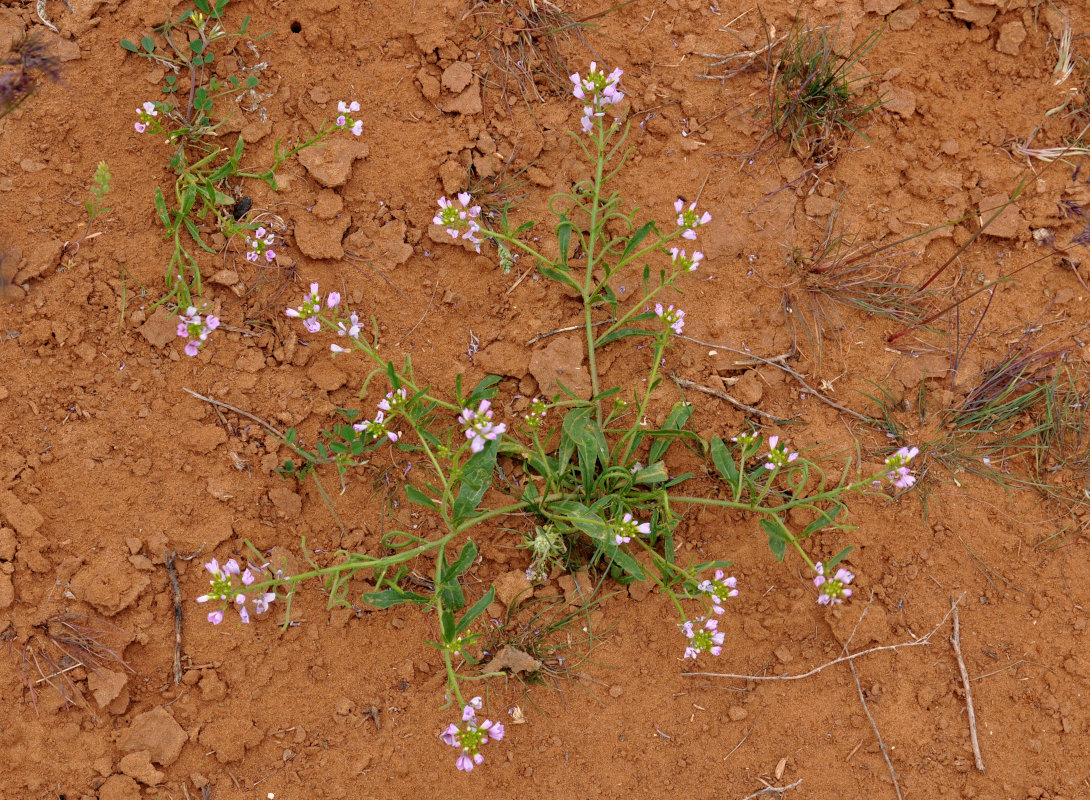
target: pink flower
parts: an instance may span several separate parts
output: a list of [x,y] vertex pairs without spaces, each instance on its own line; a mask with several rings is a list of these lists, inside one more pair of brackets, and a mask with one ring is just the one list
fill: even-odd
[[819,561],[814,568],[818,575],[813,579],[815,585],[819,590],[818,603],[824,605],[832,605],[841,604],[844,598],[852,596],[852,589],[848,588],[848,584],[852,582],[855,576],[845,568],[838,568],[833,578],[826,578],[823,563]]
[[464,432],[467,439],[471,441],[470,448],[473,453],[479,453],[484,449],[486,440],[491,441],[507,431],[504,423],[496,424],[492,423],[493,413],[490,409],[490,400],[482,400],[476,411],[469,409],[464,409],[458,419],[465,428]]
[[695,201],[685,210],[684,205],[684,200],[679,198],[675,201],[674,208],[677,213],[677,226],[683,229],[682,237],[691,240],[697,239],[696,229],[711,222],[712,216],[706,210],[701,216],[696,213],[696,205]]

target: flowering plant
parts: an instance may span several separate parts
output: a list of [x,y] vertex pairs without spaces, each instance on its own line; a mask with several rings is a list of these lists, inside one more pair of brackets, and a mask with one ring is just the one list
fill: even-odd
[[[728,561],[679,564],[673,536],[681,508],[703,505],[742,511],[758,521],[777,560],[784,559],[789,544],[813,570],[818,604],[831,605],[851,597],[854,575],[840,565],[851,549],[815,563],[803,543],[821,530],[841,528],[844,493],[911,486],[913,447],[893,455],[876,475],[828,481],[818,464],[774,434],[767,439],[757,430],[738,433],[728,446],[719,436],[706,441],[688,428],[693,407],[679,401],[657,428],[646,421],[651,392],[662,383],[660,370],[684,326],[686,312],[662,300],[688,274],[707,267],[703,252],[681,250],[676,239],[696,240],[712,214],[679,197],[665,234],[653,220],[640,224],[605,187],[618,167],[625,134],[621,69],[605,72],[594,63],[586,76],[572,75],[573,94],[584,106],[581,133],[572,133],[593,167],[593,177],[551,199],[558,247],[550,258],[525,233],[532,221],[510,230],[506,212],[497,224],[468,193],[441,199],[433,222],[478,248],[490,242],[535,261],[538,273],[574,291],[582,302],[582,326],[590,383],[589,399],[561,385],[551,397],[522,398],[516,409],[499,401],[498,376],[488,376],[467,393],[459,377],[448,395],[419,382],[408,357],[402,364],[386,359],[354,310],[345,309],[340,295],[312,283],[300,304],[284,309],[312,335],[328,333],[332,355],[355,353],[374,367],[360,397],[378,398],[373,412],[345,409],[346,423],[326,432],[313,452],[302,447],[292,429],[285,440],[304,463],[285,462],[283,473],[303,477],[321,463],[335,463],[342,473],[381,447],[404,462],[404,498],[435,523],[386,533],[381,554],[339,552],[334,562],[279,581],[289,597],[301,581],[320,577],[332,604],[345,603],[351,577],[363,573],[371,584],[361,600],[379,608],[412,602],[434,611],[449,697],[463,715],[440,734],[441,741],[459,750],[454,766],[468,772],[483,762],[482,745],[504,738],[503,724],[478,718],[480,697],[464,703],[462,685],[489,675],[463,672],[463,664],[476,665],[474,624],[496,599],[496,588],[489,587],[470,605],[461,582],[479,556],[471,529],[500,517],[531,521],[523,546],[532,553],[526,579],[538,583],[557,567],[598,569],[623,583],[649,579],[678,608],[685,659],[721,655],[726,639],[718,618],[740,591]],[[623,400],[620,386],[603,387],[596,354],[630,337],[649,341],[646,384]],[[676,441],[685,441],[711,460],[726,489],[726,496],[682,495],[677,488],[691,476],[670,474],[665,456]],[[234,595],[267,592],[273,581],[250,584],[217,567],[213,597],[229,605]],[[411,563],[425,554],[434,570],[430,582],[407,581]],[[633,280],[643,288],[626,302],[620,282]],[[353,106],[342,102],[340,126],[348,126]],[[377,376],[389,384],[384,396],[370,386]],[[690,615],[686,604],[698,604],[702,610]],[[661,265],[653,281],[650,262]],[[810,522],[797,531],[799,518]]]

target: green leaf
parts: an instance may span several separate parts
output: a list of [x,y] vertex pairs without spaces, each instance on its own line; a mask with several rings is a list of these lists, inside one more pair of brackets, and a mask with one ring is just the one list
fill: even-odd
[[196,243],[204,250],[211,253],[217,253],[217,250],[207,245],[203,240],[195,223],[190,218],[184,218],[183,221],[187,230]]
[[213,63],[214,58],[214,53],[211,51],[206,51],[203,56],[205,65]]
[[182,217],[187,216],[192,210],[196,200],[197,192],[197,188],[195,184],[190,183],[185,189],[182,196],[180,210],[179,212]]
[[541,274],[549,278],[569,287],[578,292],[581,288],[569,275],[562,271],[545,265],[539,265],[538,269]]
[[460,486],[452,508],[453,521],[456,526],[462,523],[471,515],[490,486],[500,442],[498,439],[486,442],[484,448],[469,459],[462,469]]
[[465,631],[473,621],[481,615],[494,600],[496,591],[493,585],[476,603],[463,614],[454,631],[454,637],[455,639]]
[[637,561],[623,549],[607,544],[606,549],[607,554],[611,557],[614,563],[635,580],[644,580],[645,576],[638,561]]
[[257,86],[259,81],[258,76],[249,76],[244,83],[244,88],[252,88]]
[[441,637],[444,644],[451,644],[455,641],[457,637],[455,633],[456,627],[451,609],[443,608],[440,614],[440,625]]
[[782,522],[777,518],[761,518],[760,524],[767,534],[769,538],[769,546],[777,562],[782,562],[785,556],[788,539],[785,535],[785,530]]
[[203,52],[204,48],[204,43],[201,39],[195,39],[189,43],[189,48],[196,56]]
[[160,220],[163,226],[169,230],[172,228],[169,214],[163,194],[160,188],[157,188],[154,200],[155,206]]
[[558,471],[562,472],[566,470],[572,456],[583,439],[583,431],[593,411],[590,406],[581,406],[573,409],[566,414],[561,426],[561,441],[558,456]]
[[799,538],[805,538],[819,531],[824,528],[834,525],[836,518],[845,508],[844,503],[837,503],[833,508],[823,511],[819,517],[808,525]]
[[405,487],[406,496],[410,502],[423,506],[437,512],[440,510],[438,505],[427,495],[415,487],[407,484]]
[[829,572],[848,556],[855,546],[849,545],[824,564],[824,569]]
[[[692,415],[694,408],[691,404],[680,402],[675,405],[667,419],[663,424],[662,431],[682,431]],[[661,459],[671,443],[671,438],[657,438],[651,445],[648,458],[649,462],[655,462]]]
[[155,43],[153,39],[149,37],[143,37],[141,40],[141,45],[144,50],[149,54],[153,52],[155,48]]
[[652,221],[646,223],[633,234],[623,252],[619,260],[620,264],[624,262],[626,257],[633,251],[634,251],[643,240],[651,231],[655,229],[655,223]]
[[476,558],[478,551],[476,544],[470,539],[463,547],[456,561],[444,568],[444,582],[448,582],[457,578],[467,570]]
[[207,15],[211,13],[207,0],[194,0],[194,4],[203,14]]
[[640,470],[635,474],[634,479],[636,483],[647,485],[651,485],[664,482],[669,479],[669,475],[662,460],[656,462]]
[[723,479],[729,483],[736,483],[739,473],[732,456],[729,450],[722,439],[717,436],[712,439],[710,448],[712,460],[717,470]]
[[488,391],[502,380],[501,376],[493,375],[488,375],[478,383],[466,401],[466,406],[474,408],[479,404],[480,400],[490,398],[496,393]]
[[120,46],[124,49],[130,52],[137,53],[140,51],[137,45],[129,40],[123,38],[120,42]]
[[565,217],[561,217],[561,220],[557,227],[556,231],[559,249],[558,267],[564,271],[568,268],[567,263],[569,246],[572,232],[572,223]]
[[382,591],[366,593],[360,599],[377,608],[383,609],[409,602],[425,605],[431,602],[429,598],[413,592],[408,592],[397,587],[393,587]]
[[177,78],[175,75],[167,75],[165,80],[167,84],[173,86],[176,84]]
[[647,330],[639,328],[623,327],[605,334],[595,342],[595,347],[598,348],[615,341],[625,338],[636,336],[647,336],[652,338],[655,334]]

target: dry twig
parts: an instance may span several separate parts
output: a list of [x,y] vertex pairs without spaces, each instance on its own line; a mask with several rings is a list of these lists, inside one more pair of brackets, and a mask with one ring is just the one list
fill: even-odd
[[773,786],[768,786],[754,793],[749,795],[742,800],[752,800],[763,795],[772,794],[782,795],[783,792],[796,787],[802,783],[802,778],[793,783],[788,785],[779,787]]
[[851,661],[862,656],[877,652],[930,644],[933,636],[944,625],[946,621],[956,610],[956,601],[950,610],[930,632],[921,637],[909,641],[896,644],[879,646],[840,657],[817,667],[805,673],[796,675],[747,675],[724,673],[698,672],[687,672],[681,674],[686,677],[713,677],[754,681],[799,680],[813,676],[826,669],[837,664]]
[[181,592],[174,564],[175,551],[171,551],[165,555],[165,564],[170,580],[173,594],[174,612],[175,643],[173,668],[174,684],[179,685],[182,679],[181,655],[182,645],[182,623],[183,613]]
[[960,643],[960,634],[957,602],[951,598],[951,610],[953,614],[953,632],[951,640],[958,664],[964,690],[969,723],[971,743],[977,769],[983,774],[985,770],[979,745],[969,674],[963,658]]
[[858,693],[866,715],[878,740],[880,748],[890,773],[898,800],[903,800],[903,796],[898,783],[897,776],[888,753],[886,746],[875,721],[869,710],[859,678],[853,663],[849,662],[849,666],[856,684]]
[[786,421],[767,412],[741,403],[723,392],[680,377],[671,373],[671,377],[680,387],[700,391],[725,401],[744,412],[753,414],[770,420],[777,424]]

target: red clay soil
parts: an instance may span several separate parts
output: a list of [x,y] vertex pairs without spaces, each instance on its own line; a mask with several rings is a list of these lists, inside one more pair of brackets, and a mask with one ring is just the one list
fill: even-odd
[[[878,415],[875,384],[886,386],[922,448],[920,483],[898,499],[851,499],[852,531],[822,534],[808,544],[816,561],[851,545],[856,594],[845,606],[822,608],[798,557],[777,564],[753,518],[691,509],[676,534],[681,557],[733,559],[740,589],[721,620],[727,643],[720,658],[701,656],[694,669],[766,677],[799,676],[850,652],[886,647],[796,681],[690,677],[672,604],[659,593],[603,581],[600,602],[569,625],[547,681],[492,680],[479,685],[487,714],[508,728],[469,775],[437,736],[451,720],[433,617],[407,606],[381,612],[358,603],[330,611],[320,585],[302,588],[285,632],[275,612],[248,625],[209,625],[195,599],[208,585],[202,561],[244,556],[244,541],[302,564],[301,538],[322,564],[339,548],[377,553],[383,531],[427,522],[404,502],[404,457],[385,447],[359,472],[319,471],[337,520],[312,481],[297,483],[271,471],[290,454],[250,419],[194,398],[184,388],[226,402],[313,443],[339,407],[356,408],[368,367],[359,357],[330,358],[327,335],[312,336],[283,314],[315,280],[378,325],[381,352],[398,362],[409,354],[422,381],[439,389],[501,373],[496,419],[515,419],[539,387],[530,359],[565,357],[578,333],[534,338],[579,322],[581,306],[519,259],[506,275],[488,245],[479,256],[431,227],[437,197],[461,190],[470,161],[487,187],[524,169],[515,220],[546,220],[548,194],[566,189],[588,170],[567,130],[579,127],[578,102],[541,78],[534,86],[502,68],[520,42],[510,5],[432,0],[388,5],[334,0],[230,4],[227,20],[273,34],[230,58],[243,71],[263,62],[259,100],[240,105],[248,159],[267,164],[276,139],[297,140],[333,117],[338,99],[359,99],[365,128],[345,183],[324,189],[297,160],[283,166],[278,194],[256,180],[235,187],[285,242],[278,269],[250,264],[237,244],[201,258],[206,300],[224,323],[197,358],[186,357],[165,311],[155,311],[169,254],[152,203],[155,188],[170,186],[169,147],[132,129],[138,104],[157,97],[163,72],[117,46],[187,8],[169,1],[74,0],[46,6],[59,34],[43,28],[32,1],[0,7],[0,53],[22,29],[38,30],[65,60],[65,73],[0,123],[0,241],[6,281],[0,313],[0,621],[9,657],[0,670],[0,796],[7,798],[336,798],[513,796],[742,798],[775,785],[785,798],[1076,798],[1090,796],[1087,510],[946,468],[925,445],[944,430],[915,412],[921,384],[936,404],[955,403],[1031,329],[1074,368],[1088,356],[1086,248],[1066,246],[1083,226],[1056,204],[1089,200],[1079,156],[1050,163],[1017,150],[1061,146],[1079,127],[1081,70],[1057,84],[1053,74],[1064,17],[1049,4],[1010,0],[904,3],[893,0],[761,4],[753,4],[638,0],[620,8],[577,1],[562,10],[594,24],[557,41],[562,70],[585,70],[589,61],[623,69],[634,153],[615,187],[649,216],[668,223],[679,193],[714,214],[698,243],[707,260],[683,282],[686,334],[667,355],[667,371],[792,424],[773,425],[717,397],[667,381],[655,392],[648,417],[659,423],[683,395],[695,404],[695,430],[705,437],[735,435],[750,418],[834,467],[860,443],[865,462],[881,463],[882,432],[819,396],[863,416]],[[791,29],[796,9],[812,26],[838,24],[842,49],[887,26],[858,69],[889,102],[860,122],[863,134],[807,162],[762,135],[768,76],[762,63],[713,57],[758,50]],[[987,294],[892,344],[897,322],[826,303],[819,350],[810,301],[786,255],[821,247],[831,215],[856,244],[886,243],[961,219],[880,255],[915,286],[969,243],[936,282],[935,309],[1033,261],[998,288],[978,330]],[[514,585],[529,563],[514,519],[475,531],[482,556],[465,581],[472,600],[498,579]],[[50,641],[71,614],[91,618],[127,663],[91,670],[65,662]],[[100,235],[61,251],[85,232],[89,178],[104,159],[114,175]],[[619,342],[602,359],[606,385],[630,385],[646,376],[646,352]],[[960,636],[984,770],[975,765],[965,691],[951,640],[950,599],[959,599]],[[182,600],[181,683],[174,682],[174,594],[165,561],[172,552]],[[1086,474],[1067,468],[1048,474],[1070,497],[1086,492]],[[554,575],[535,595],[573,598],[573,578]],[[1090,19],[1076,3],[1067,12],[1079,53]],[[1022,186],[1016,202],[973,242],[982,218]],[[810,388],[776,366],[749,362],[735,351],[783,360]],[[717,491],[705,463],[670,464],[697,471],[700,491]]]

